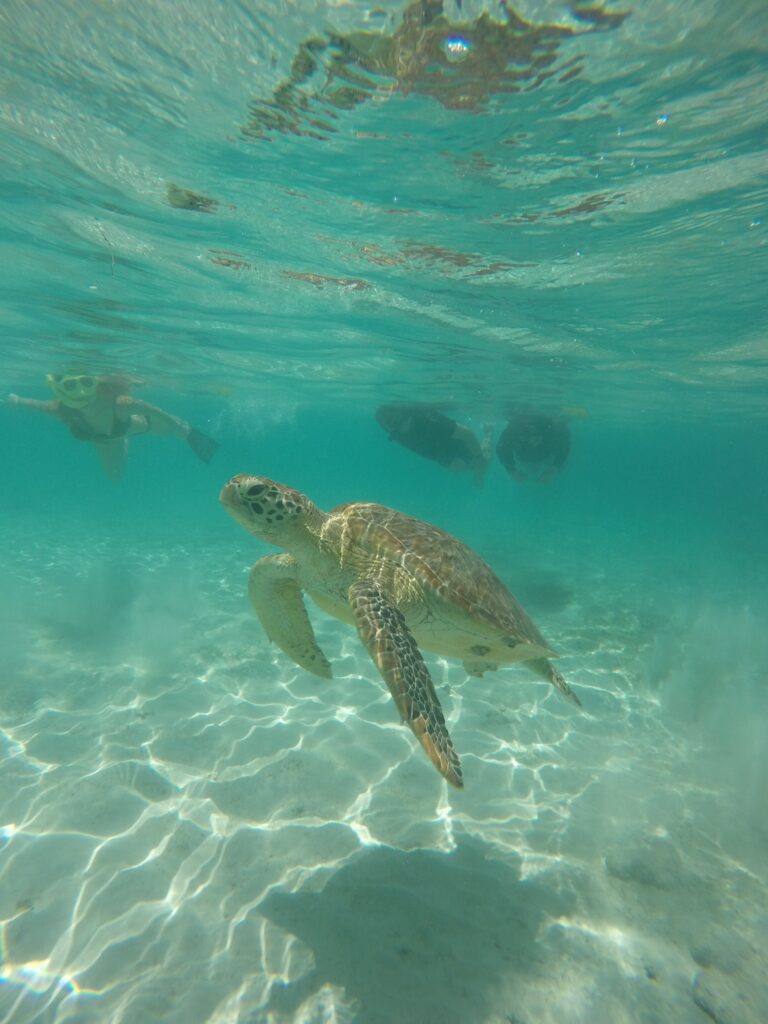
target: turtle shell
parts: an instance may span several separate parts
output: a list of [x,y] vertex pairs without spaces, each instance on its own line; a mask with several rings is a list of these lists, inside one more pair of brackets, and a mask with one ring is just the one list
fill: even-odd
[[442,529],[387,507],[372,503],[349,503],[335,507],[328,516],[340,529],[339,552],[342,565],[358,567],[365,575],[365,565],[373,558],[373,564],[395,571],[399,568],[415,580],[427,604],[440,604],[450,607],[458,618],[466,617],[469,622],[482,625],[500,636],[533,644],[554,656],[553,652],[523,608],[491,568],[466,545]]

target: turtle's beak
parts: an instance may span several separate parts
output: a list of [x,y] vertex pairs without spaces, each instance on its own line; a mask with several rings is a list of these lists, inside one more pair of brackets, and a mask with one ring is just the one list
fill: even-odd
[[235,477],[226,484],[222,489],[219,496],[219,501],[228,508],[237,508],[241,506],[242,502],[238,485],[238,477]]

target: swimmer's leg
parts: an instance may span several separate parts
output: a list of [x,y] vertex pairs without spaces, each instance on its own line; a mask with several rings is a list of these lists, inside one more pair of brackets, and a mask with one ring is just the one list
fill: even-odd
[[[119,406],[131,414],[131,425],[130,433],[147,433],[157,436],[172,436],[187,442],[198,457],[205,462],[209,462],[218,447],[218,442],[202,433],[185,421],[143,401],[127,396],[122,396],[118,400]],[[140,421],[142,425],[134,430],[133,424]]]
[[95,444],[103,471],[112,480],[118,480],[122,477],[127,453],[127,438],[124,437],[107,441],[95,442]]
[[[181,440],[186,440],[191,427],[187,422],[143,401],[136,399],[131,396],[120,396],[117,400],[117,406],[121,413],[130,415],[131,424],[130,433],[137,433],[141,432],[159,436],[173,436]],[[142,427],[138,427],[138,422],[142,421]],[[133,423],[137,423],[136,430]]]

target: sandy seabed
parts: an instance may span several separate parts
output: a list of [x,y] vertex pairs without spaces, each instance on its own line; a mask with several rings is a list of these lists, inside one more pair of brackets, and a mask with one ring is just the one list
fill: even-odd
[[[761,1024],[768,1019],[768,828],[765,823],[765,696],[754,671],[767,654],[755,612],[720,589],[717,606],[678,579],[673,593],[647,593],[637,581],[579,564],[523,573],[529,611],[562,658],[559,665],[585,706],[581,713],[519,666],[469,680],[459,664],[427,657],[466,776],[463,793],[448,789],[407,730],[353,631],[313,610],[318,639],[335,667],[335,681],[311,678],[267,642],[244,597],[248,565],[230,544],[48,544],[19,536],[6,546],[1,626],[4,656],[0,700],[0,1019],[17,1024],[87,1024],[355,1022],[362,1024],[707,1024]],[[510,581],[513,567],[494,565]]]

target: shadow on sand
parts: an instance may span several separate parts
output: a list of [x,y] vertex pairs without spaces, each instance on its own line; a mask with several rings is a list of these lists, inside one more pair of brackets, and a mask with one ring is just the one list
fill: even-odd
[[271,893],[260,909],[269,920],[302,941],[313,953],[315,967],[295,982],[273,989],[270,1009],[289,1017],[323,985],[341,986],[355,1006],[355,1024],[423,1024],[428,1021],[457,1024],[491,1019],[526,1024],[514,1005],[515,975],[545,973],[545,957],[536,942],[541,925],[572,910],[572,899],[533,881],[521,881],[518,865],[486,858],[487,847],[478,841],[464,838],[450,854],[428,851],[404,852],[382,847],[364,852],[336,873],[321,892]]

